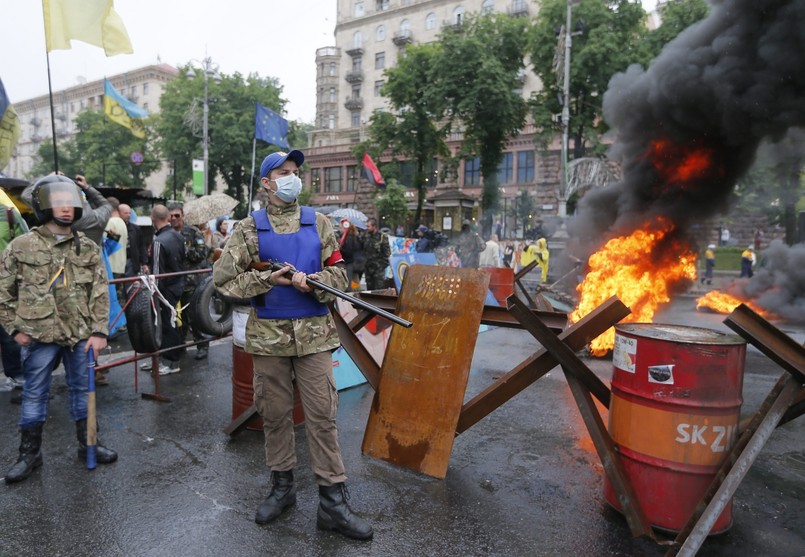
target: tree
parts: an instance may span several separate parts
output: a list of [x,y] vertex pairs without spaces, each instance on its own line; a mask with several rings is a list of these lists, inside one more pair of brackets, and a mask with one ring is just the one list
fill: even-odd
[[507,141],[524,127],[527,110],[527,105],[520,92],[519,74],[524,68],[528,23],[526,19],[495,14],[465,19],[462,24],[445,30],[440,40],[442,46],[439,52],[438,77],[432,84],[438,95],[447,100],[449,121],[463,132],[462,156],[479,156],[483,187],[481,205],[485,211],[484,231],[487,235],[491,226],[492,210],[497,207],[499,196],[497,172]]
[[[146,140],[135,137],[129,129],[106,119],[103,111],[84,110],[75,118],[76,134],[72,139],[58,142],[59,170],[67,176],[84,175],[89,183],[137,188],[144,188],[144,179],[159,168],[161,163],[148,140],[151,125],[146,123]],[[31,171],[31,177],[42,176],[53,171],[53,145],[50,140],[39,146],[39,159]],[[136,150],[144,156],[144,162],[139,166],[131,162],[131,156]]]
[[387,99],[394,112],[380,111],[373,113],[370,119],[369,141],[358,145],[354,150],[357,159],[362,160],[363,152],[368,151],[378,161],[382,152],[387,149],[391,150],[394,160],[399,155],[413,160],[415,164],[413,186],[418,195],[415,221],[420,222],[426,195],[428,170],[435,158],[449,154],[445,140],[448,130],[447,124],[442,123],[446,107],[445,99],[438,95],[432,86],[438,75],[437,58],[442,45],[435,43],[408,46],[394,67],[385,72],[386,81],[381,92]]
[[[241,202],[235,213],[241,218],[248,210],[246,196],[250,178],[256,102],[281,114],[286,101],[280,97],[282,90],[276,78],[262,78],[254,73],[245,78],[239,72],[229,76],[223,75],[220,82],[208,80],[209,109],[208,114],[209,148],[208,192],[213,190],[215,176],[220,176],[226,184],[226,193]],[[160,137],[158,145],[165,158],[176,160],[176,173],[184,191],[190,186],[192,159],[202,157],[201,131],[204,91],[204,80],[194,76],[191,66],[180,68],[179,76],[167,84],[160,100],[160,112],[157,117],[156,129]],[[279,149],[275,146],[267,146],[258,141],[256,165],[268,154]],[[289,141],[294,145],[305,144],[298,139],[299,128],[291,124]]]
[[405,187],[396,180],[389,179],[385,190],[379,194],[376,200],[376,204],[381,221],[387,226],[393,229],[400,225],[406,225],[410,212],[407,207],[407,202],[405,198]]
[[514,227],[516,231],[518,221],[522,223],[524,233],[528,228],[536,208],[536,199],[524,188],[519,190],[509,211],[509,215],[513,217],[515,223]]
[[662,21],[660,27],[644,36],[644,41],[649,55],[653,58],[659,54],[664,46],[684,30],[698,21],[703,19],[709,14],[709,5],[703,0],[670,0],[659,8]]

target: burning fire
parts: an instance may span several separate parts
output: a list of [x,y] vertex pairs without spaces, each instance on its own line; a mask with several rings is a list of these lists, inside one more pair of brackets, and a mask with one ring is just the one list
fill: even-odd
[[696,309],[705,308],[710,309],[719,313],[729,314],[742,303],[766,319],[774,318],[772,314],[759,308],[750,301],[742,300],[736,297],[726,293],[714,290],[697,299]]
[[703,147],[697,147],[675,144],[667,140],[656,140],[651,143],[647,155],[660,178],[660,182],[668,187],[685,189],[696,186],[698,181],[716,179],[722,175],[723,171],[719,165],[714,163],[715,154],[713,148]]
[[[579,304],[570,316],[571,322],[577,322],[615,294],[631,310],[631,314],[623,321],[632,322],[651,322],[659,305],[670,301],[669,292],[673,286],[684,280],[695,280],[696,272],[695,264],[696,256],[690,248],[679,241],[668,237],[675,227],[668,221],[660,221],[657,225],[634,231],[630,235],[611,239],[597,252],[589,258],[587,276],[577,288],[580,296]],[[614,345],[615,328],[611,328],[590,343],[591,354],[603,357]]]

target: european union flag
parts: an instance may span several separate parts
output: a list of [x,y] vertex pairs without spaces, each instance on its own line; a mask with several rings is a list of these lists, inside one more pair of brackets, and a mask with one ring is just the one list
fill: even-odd
[[288,127],[288,122],[272,110],[256,103],[255,130],[255,138],[259,139],[267,143],[272,144],[285,149],[290,150],[290,146],[287,141]]

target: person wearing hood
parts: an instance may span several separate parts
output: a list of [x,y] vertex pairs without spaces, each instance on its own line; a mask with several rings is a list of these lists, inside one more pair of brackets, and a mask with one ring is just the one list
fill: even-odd
[[538,265],[541,269],[541,280],[543,284],[547,282],[550,254],[547,246],[547,242],[545,238],[539,238],[536,243],[534,252]]
[[[294,404],[294,381],[298,389],[305,415],[305,428],[310,454],[310,466],[320,490],[316,524],[320,529],[335,530],[350,538],[369,539],[374,534],[370,523],[353,513],[347,501],[346,475],[339,444],[336,422],[338,396],[333,375],[332,351],[341,344],[328,305],[336,296],[307,283],[308,277],[343,291],[348,284],[345,267],[330,219],[310,207],[300,206],[296,199],[303,188],[298,172],[305,159],[301,150],[269,154],[260,165],[260,182],[268,197],[268,206],[254,211],[235,228],[213,268],[213,282],[222,294],[239,298],[251,298],[252,307],[245,329],[245,351],[253,357],[255,405],[264,422],[266,464],[271,468],[272,487],[269,496],[257,509],[255,520],[258,524],[271,523],[296,502],[294,471],[297,461],[292,413]],[[281,262],[281,269],[256,270],[251,265],[267,261]]]

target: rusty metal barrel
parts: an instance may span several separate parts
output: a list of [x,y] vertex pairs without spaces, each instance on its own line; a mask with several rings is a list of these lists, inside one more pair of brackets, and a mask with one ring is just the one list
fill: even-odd
[[[741,337],[708,329],[673,325],[636,323],[617,325],[613,358],[612,396],[609,412],[609,432],[616,446],[639,503],[648,520],[655,527],[672,533],[682,529],[717,472],[719,466],[736,439],[742,401],[742,388],[746,345]],[[731,499],[709,533],[714,534],[726,531],[732,524],[732,503]],[[610,505],[621,510],[617,495],[605,477],[604,494]]]

